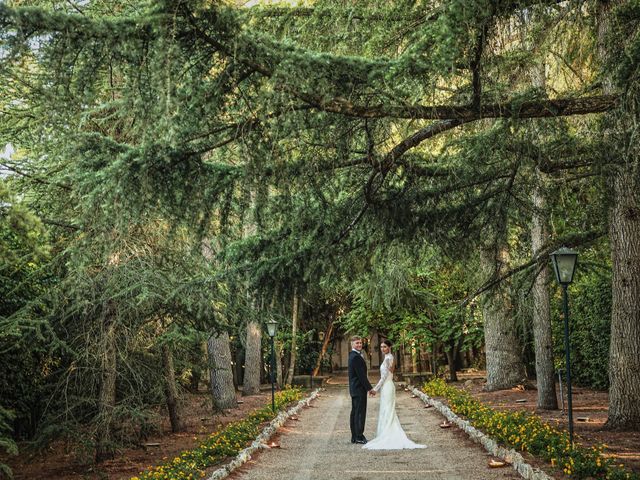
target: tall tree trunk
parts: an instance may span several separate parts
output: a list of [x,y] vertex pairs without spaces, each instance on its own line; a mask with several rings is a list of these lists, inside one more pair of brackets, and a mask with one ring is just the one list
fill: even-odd
[[298,323],[300,304],[300,297],[297,292],[297,287],[294,287],[292,313],[292,330],[291,347],[289,367],[286,379],[286,384],[292,384],[295,371],[297,348],[297,338]]
[[236,393],[234,384],[232,359],[230,345],[230,339],[227,331],[216,335],[212,335],[208,340],[207,345],[208,361],[210,376],[210,387],[214,409],[220,410],[236,408],[237,404]]
[[191,367],[191,373],[189,381],[189,390],[193,393],[197,393],[199,389],[199,385],[202,377],[202,371],[199,366],[196,365]]
[[[510,388],[522,382],[525,378],[525,368],[522,359],[522,349],[517,331],[516,324],[512,317],[512,306],[509,285],[509,281],[505,280],[488,292],[483,302],[483,308],[487,381],[485,389],[491,391]],[[505,240],[499,242],[496,248],[481,248],[481,261],[483,265],[483,270],[491,276],[500,275],[507,271],[508,259],[508,254]]]
[[458,339],[456,350],[455,362],[456,372],[466,368],[466,359],[464,353],[462,352],[462,348],[464,341],[462,337]]
[[278,341],[275,345],[276,365],[276,382],[279,388],[283,388],[284,384],[283,365],[282,358],[284,350],[284,346],[282,342]]
[[321,350],[313,372],[313,376],[317,376],[320,370],[323,359],[328,349],[331,339],[333,332],[334,321],[333,316],[326,331],[321,348]]
[[[637,112],[640,93],[636,87],[629,89],[620,109],[609,116],[611,126],[605,136],[618,149],[611,171],[611,183],[613,196],[609,218],[609,234],[612,259],[612,308],[609,362],[609,378],[610,382],[608,419],[606,424],[607,428],[636,430],[640,429],[640,145],[635,137],[638,123]],[[603,66],[620,48],[619,40],[609,44],[608,36],[611,30],[611,14],[614,8],[624,3],[619,0],[600,2],[598,14],[598,32],[599,50]],[[615,92],[612,78],[606,75],[603,82],[605,93]]]
[[420,371],[423,372],[428,372],[430,369],[429,357],[428,353],[426,349],[426,344],[424,343],[420,343],[419,347],[420,367]]
[[471,348],[469,348],[465,353],[466,366],[467,368],[471,368],[473,365],[474,360],[473,353],[473,349]]
[[445,350],[445,354],[446,354],[449,372],[449,377],[450,381],[454,382],[458,381],[457,373],[456,362],[457,351],[456,342],[450,342],[449,348]]
[[260,324],[252,319],[247,325],[244,370],[243,395],[254,395],[259,393],[260,389],[260,384],[262,364],[261,345],[262,332]]
[[640,430],[640,182],[627,172],[620,168],[615,171],[613,181],[615,200],[610,217],[610,235],[613,273],[612,278],[612,311],[609,362],[609,375],[610,383],[607,428]]
[[413,371],[411,353],[410,348],[407,348],[406,344],[403,341],[402,348],[402,373],[410,373]]
[[[537,385],[537,407],[541,409],[553,410],[558,408],[555,384],[552,331],[550,308],[548,257],[540,259],[541,270],[535,279],[532,291],[533,301],[533,327],[535,362]],[[532,194],[534,209],[531,234],[533,257],[537,257],[549,238],[547,221],[543,174],[536,169],[538,180]]]
[[438,359],[439,351],[439,342],[435,341],[433,341],[431,347],[431,359],[432,373],[436,378],[438,374],[439,363]]
[[207,360],[204,364],[204,368],[200,370],[198,381],[198,388],[201,380],[203,376],[210,380],[210,372],[208,364],[208,345],[208,341],[203,341],[199,344],[201,357],[207,359]]
[[176,386],[175,372],[172,352],[167,344],[163,343],[161,348],[165,387],[165,397],[169,415],[172,431],[174,433],[183,431],[185,430],[185,426],[181,418],[181,411],[178,394]]
[[95,461],[98,463],[114,457],[115,451],[112,438],[112,427],[113,413],[116,403],[117,354],[116,343],[116,337],[117,333],[115,313],[112,306],[107,302],[105,309],[103,321],[102,342],[100,357],[101,380],[98,403],[98,422],[96,434]]
[[[550,307],[548,256],[537,261],[540,270],[534,281],[532,290],[533,308],[533,326],[535,365],[537,389],[537,405],[538,409],[553,410],[558,408],[555,384],[552,331]],[[534,175],[534,187],[532,193],[533,212],[532,216],[531,237],[532,253],[534,258],[538,256],[541,250],[549,241],[550,237],[549,233],[546,194],[548,186],[548,181],[545,175],[536,164]],[[546,64],[542,62],[534,67],[532,74],[532,84],[544,91],[546,87]],[[534,135],[534,140],[542,139],[542,135]],[[531,128],[536,129],[538,124],[534,123]]]
[[[258,292],[251,291],[248,285],[246,293],[248,307],[251,311],[250,318],[247,324],[246,334],[243,385],[243,395],[254,395],[259,393],[260,389],[262,366],[262,352],[261,347],[262,331],[260,323],[254,319],[258,318]],[[256,234],[257,230],[256,207],[256,191],[249,192],[250,200],[250,204],[243,223],[243,238],[246,239]]]
[[[283,360],[284,345],[282,341],[274,338],[275,371],[275,378],[276,386],[281,390],[284,386],[284,381]],[[276,288],[273,293],[272,299],[269,307],[271,312],[274,312],[275,310],[278,297],[278,288]],[[270,376],[269,379],[270,382]]]
[[234,380],[234,384],[237,390],[243,383],[244,367],[244,349],[239,345],[235,351],[233,356],[234,360],[233,370]]

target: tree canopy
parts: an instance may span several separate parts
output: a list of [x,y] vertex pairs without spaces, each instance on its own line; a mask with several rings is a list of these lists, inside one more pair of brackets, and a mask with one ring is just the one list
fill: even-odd
[[[117,350],[117,376],[131,380],[117,400],[135,409],[158,400],[151,393],[137,403],[135,392],[153,392],[159,381],[150,365],[149,352],[169,343],[188,350],[212,332],[239,332],[260,311],[276,316],[299,290],[322,304],[347,305],[343,326],[444,343],[451,354],[464,344],[475,349],[482,339],[477,296],[507,296],[523,337],[530,329],[532,307],[527,295],[547,263],[548,254],[563,243],[585,250],[589,275],[611,271],[611,312],[613,345],[623,350],[631,377],[609,378],[618,398],[638,396],[637,342],[623,343],[640,329],[635,298],[640,272],[630,266],[637,260],[639,159],[636,143],[640,4],[636,1],[475,0],[323,1],[247,6],[216,0],[91,1],[17,0],[0,3],[0,146],[11,143],[17,151],[1,163],[8,174],[0,186],[0,209],[11,203],[11,216],[3,214],[0,250],[9,265],[2,272],[12,299],[2,307],[3,339],[41,328],[35,365],[54,358],[56,382],[76,385],[74,421],[99,423],[102,381],[86,382],[81,368],[104,374],[108,369],[101,353]],[[627,404],[612,409],[612,427],[638,428],[640,410]],[[544,217],[548,231],[531,251],[533,218]],[[611,262],[594,259],[611,254]],[[626,300],[635,306],[620,311]]]

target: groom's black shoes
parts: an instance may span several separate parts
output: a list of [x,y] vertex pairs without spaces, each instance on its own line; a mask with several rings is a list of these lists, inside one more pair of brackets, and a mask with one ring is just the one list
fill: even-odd
[[361,438],[357,439],[356,439],[354,443],[359,444],[365,444],[367,443],[367,439],[363,436]]
[[355,438],[351,438],[351,443],[353,443],[351,444],[356,443],[356,439]]

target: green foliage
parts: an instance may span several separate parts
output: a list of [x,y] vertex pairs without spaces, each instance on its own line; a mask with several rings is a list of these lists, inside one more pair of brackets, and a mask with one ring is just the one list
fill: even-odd
[[9,185],[7,180],[0,180],[0,258],[2,262],[0,266],[0,316],[4,317],[10,315],[39,293],[41,287],[39,273],[42,263],[46,260],[49,247],[42,224],[32,212],[9,191]]
[[115,445],[138,443],[156,429],[159,421],[153,410],[163,402],[163,380],[158,346],[167,342],[175,352],[175,364],[184,371],[204,362],[200,358],[193,360],[185,347],[201,341],[215,329],[214,314],[224,307],[224,295],[199,250],[199,241],[184,230],[170,228],[160,221],[129,225],[126,231],[112,230],[109,236],[90,230],[70,236],[58,235],[53,259],[45,255],[51,248],[41,244],[46,232],[24,206],[13,202],[3,217],[1,247],[5,253],[2,273],[8,281],[2,283],[2,327],[0,357],[6,366],[0,375],[1,405],[15,411],[12,434],[16,438],[36,440],[40,446],[51,440],[66,438],[90,448],[94,443],[94,429],[104,421],[98,414],[102,356],[103,320],[106,315],[114,315],[117,326],[117,404],[109,420],[116,428],[112,439]]
[[[14,416],[13,412],[7,410],[0,405],[0,449],[11,455],[18,455],[18,449],[16,444],[11,437],[9,422],[13,420]],[[12,470],[6,465],[0,462],[0,472],[12,479]]]
[[[47,232],[31,216],[1,225],[0,254],[8,253],[13,270],[1,270],[12,295],[2,296],[6,338],[27,351],[0,350],[1,360],[29,367],[7,375],[5,384],[29,385],[10,394],[28,403],[11,409],[44,419],[51,434],[90,431],[96,422],[105,317],[117,325],[119,422],[131,418],[139,433],[149,427],[148,411],[161,400],[157,346],[170,345],[184,371],[200,363],[192,347],[215,330],[242,332],[245,321],[268,313],[285,317],[294,286],[324,305],[328,301],[349,308],[342,327],[360,333],[375,328],[405,342],[441,342],[447,349],[475,347],[483,338],[477,310],[460,304],[482,282],[476,269],[478,247],[495,241],[495,232],[506,224],[514,265],[530,260],[531,191],[538,167],[550,176],[547,194],[554,238],[583,239],[606,230],[608,153],[627,141],[601,139],[592,117],[566,120],[480,120],[431,137],[425,133],[441,124],[413,116],[447,104],[454,111],[472,104],[477,111],[495,102],[516,118],[523,105],[553,96],[570,97],[598,92],[592,2],[562,2],[546,5],[488,0],[315,2],[312,7],[235,8],[226,2],[182,1],[95,1],[80,3],[37,0],[0,2],[0,146],[10,140],[20,152],[11,165],[24,173],[15,184],[23,202],[49,225]],[[585,305],[576,304],[576,340],[584,350],[584,382],[602,385],[591,359],[603,360],[607,299],[594,293],[605,284],[593,279],[584,284]],[[632,107],[637,64],[637,1],[615,12],[618,50],[611,66]],[[547,86],[531,85],[530,76],[541,60],[547,63]],[[515,278],[516,297],[525,295],[534,267]],[[44,413],[36,399],[46,399],[49,407]],[[19,382],[22,374],[36,383]]]
[[614,73],[616,81],[626,90],[634,90],[637,96],[637,86],[640,79],[638,67],[640,63],[640,31],[638,27],[640,23],[640,2],[636,1],[623,2],[616,6],[612,16],[613,26],[607,39],[608,45],[612,53],[607,65]]
[[387,248],[379,248],[371,259],[371,272],[362,275],[359,281],[354,282],[352,292],[353,299],[352,308],[340,322],[347,331],[365,334],[372,329],[376,329],[397,343],[405,345],[416,345],[438,343],[443,345],[445,351],[465,351],[472,347],[478,347],[482,340],[481,322],[472,308],[463,306],[462,302],[466,294],[467,283],[466,270],[460,265],[439,259],[435,250],[413,245],[392,244]]
[[505,446],[530,453],[545,460],[554,467],[562,468],[565,474],[577,478],[638,479],[639,476],[615,465],[614,460],[604,454],[605,447],[600,445],[588,448],[576,443],[570,444],[568,432],[549,425],[536,416],[522,411],[508,412],[495,410],[479,401],[466,391],[447,385],[439,378],[425,384],[422,389],[427,395],[446,398],[448,404],[453,412],[467,418],[472,425],[501,444]]
[[[46,284],[42,274],[43,265],[46,261],[49,249],[42,224],[9,190],[10,183],[9,179],[0,179],[0,293],[0,356],[3,366],[0,377],[0,448],[11,454],[17,454],[17,446],[13,439],[27,432],[30,428],[24,425],[35,421],[38,389],[41,385],[40,373],[43,359],[43,350],[47,342],[42,336],[45,330],[37,320],[23,325],[10,320],[11,315],[33,302],[36,297],[41,294]],[[9,475],[11,469],[0,463],[0,470]]]
[[[248,415],[245,419],[231,423],[221,429],[210,434],[206,441],[193,450],[186,451],[166,464],[151,468],[130,480],[151,480],[204,478],[206,469],[236,455],[253,442],[260,432],[260,428],[264,422],[271,420],[277,412],[272,412],[270,403],[269,405],[255,411]],[[293,402],[302,399],[301,391],[297,389],[287,389],[276,393],[275,404],[278,411],[289,406]]]
[[[590,255],[585,253],[584,263],[580,263],[578,275],[569,289],[569,308],[572,378],[577,384],[598,389],[607,389],[609,385],[608,359],[609,355],[611,312],[611,281],[610,270],[598,265],[590,268]],[[556,356],[564,369],[564,329],[561,311],[562,299],[559,291],[553,300],[555,317],[553,337],[554,335]]]

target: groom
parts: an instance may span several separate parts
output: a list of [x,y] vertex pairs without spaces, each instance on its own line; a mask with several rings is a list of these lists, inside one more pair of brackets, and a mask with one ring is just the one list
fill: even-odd
[[362,338],[354,335],[351,339],[351,344],[352,350],[349,355],[348,365],[349,389],[352,400],[352,407],[350,417],[351,439],[351,443],[366,444],[367,440],[363,435],[365,424],[367,401],[367,392],[373,396],[376,392],[372,390],[372,387],[367,377],[367,369],[365,361],[361,354],[363,346]]

